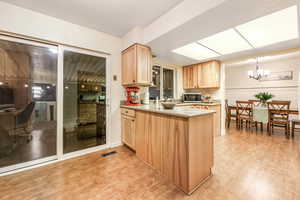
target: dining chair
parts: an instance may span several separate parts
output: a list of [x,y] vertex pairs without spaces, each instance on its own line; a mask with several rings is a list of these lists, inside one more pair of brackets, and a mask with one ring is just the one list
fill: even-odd
[[231,119],[233,118],[236,122],[236,127],[238,123],[237,118],[237,114],[236,109],[233,109],[229,106],[227,98],[225,101],[225,105],[226,117],[225,126],[229,127],[228,128],[230,127]]
[[[248,101],[253,103],[253,107],[252,110],[254,107],[258,107],[262,105],[260,100],[250,100],[252,99],[248,100]],[[262,132],[263,130],[263,123],[261,122],[259,122],[261,129]],[[258,122],[257,121],[253,122],[255,123],[256,131],[258,127]]]
[[289,121],[289,117],[290,101],[272,101],[267,103],[268,104],[269,120],[269,135],[273,134],[274,130],[274,127],[280,127],[285,129],[285,133],[288,138],[289,134],[289,128],[290,126]]
[[14,131],[17,132],[19,131],[17,130],[21,130],[24,132],[22,133],[17,133],[14,135],[20,136],[27,137],[27,141],[30,141],[32,137],[32,135],[30,131],[28,130],[29,124],[31,117],[32,114],[34,109],[35,103],[36,102],[30,102],[23,110],[19,112],[15,115],[15,124]]
[[254,107],[261,106],[261,101],[259,100],[249,100],[247,101],[252,102]]
[[252,110],[253,106],[253,103],[248,101],[236,101],[237,110],[237,114],[238,128],[239,128],[243,127],[243,123],[245,120],[246,126],[247,127],[252,127],[253,117],[252,113],[253,114]]
[[295,119],[293,120],[292,121],[291,136],[293,138],[294,138],[295,130],[300,130],[300,128],[296,128],[296,126],[300,126],[300,120]]

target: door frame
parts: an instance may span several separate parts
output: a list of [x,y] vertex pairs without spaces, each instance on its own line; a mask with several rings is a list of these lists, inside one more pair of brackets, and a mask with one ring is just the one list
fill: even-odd
[[[56,135],[57,139],[56,148],[57,148],[56,155],[30,161],[12,165],[0,168],[0,177],[3,176],[42,166],[82,155],[101,150],[111,147],[111,82],[112,84],[111,75],[111,58],[109,54],[94,52],[96,51],[82,49],[74,47],[70,47],[63,45],[57,44],[50,44],[41,42],[41,41],[24,38],[20,38],[3,34],[0,33],[0,39],[25,44],[41,47],[51,48],[57,50],[57,78],[56,82],[57,86],[56,91],[57,94],[56,99],[57,108],[56,112],[57,120],[57,130]],[[106,144],[93,147],[69,153],[63,154],[63,97],[64,93],[63,72],[63,52],[66,50],[74,52],[84,54],[100,57],[104,57],[106,60]]]
[[[91,51],[72,47],[68,47],[63,45],[59,45],[59,50],[58,75],[59,73],[58,82],[58,99],[61,100],[57,106],[58,110],[57,112],[58,130],[59,133],[57,139],[57,144],[58,159],[63,160],[79,156],[93,152],[105,149],[109,147],[111,143],[111,86],[110,88],[111,82],[111,71],[110,56],[106,54],[98,53]],[[63,154],[63,104],[64,88],[63,75],[64,65],[63,61],[64,55],[64,51],[69,51],[82,54],[105,58],[106,60],[106,118],[106,144],[101,145],[73,152]]]
[[[11,165],[9,166],[1,167],[0,170],[0,175],[17,171],[21,169],[28,168],[28,169],[35,165],[44,164],[42,163],[54,161],[58,159],[58,152],[55,153],[57,154],[50,156],[44,157],[42,158],[29,161]],[[6,35],[0,34],[0,39],[12,42],[21,43],[21,44],[30,45],[38,47],[42,47],[56,50],[57,52],[58,50],[58,45],[48,44],[37,41],[28,40]],[[58,82],[58,64],[57,67],[57,76],[56,85]],[[56,104],[57,104],[59,100],[56,96]],[[56,132],[56,137],[58,137],[58,132]],[[59,59],[59,56],[57,56],[57,59]]]

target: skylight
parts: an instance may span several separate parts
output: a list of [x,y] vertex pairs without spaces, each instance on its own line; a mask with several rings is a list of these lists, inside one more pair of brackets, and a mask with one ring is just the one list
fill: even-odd
[[211,49],[221,54],[229,54],[246,50],[250,49],[253,47],[245,40],[233,29],[229,29],[229,30],[224,31],[198,41],[198,42]]
[[172,51],[174,52],[181,55],[197,60],[201,60],[216,57],[220,55],[211,50],[207,48],[202,46],[202,45],[196,43],[192,43],[187,45],[186,45],[182,47],[178,48]]
[[236,27],[237,30],[256,48],[280,42],[298,38],[299,37],[298,28],[298,21],[297,6],[293,6],[280,11],[279,11],[263,17],[254,20]]
[[200,40],[197,42],[189,44],[172,51],[181,55],[198,60],[202,60],[219,56],[261,47],[281,42],[299,38],[298,21],[298,8],[296,5],[273,13],[256,19],[228,30],[221,32]]

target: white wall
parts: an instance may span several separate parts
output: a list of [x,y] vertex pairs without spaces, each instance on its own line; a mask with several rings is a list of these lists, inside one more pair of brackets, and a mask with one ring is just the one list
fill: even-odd
[[289,71],[293,71],[293,80],[271,81],[266,81],[262,82],[248,78],[247,71],[255,69],[255,63],[236,65],[227,65],[225,74],[226,78],[225,84],[226,90],[225,88],[226,97],[230,103],[235,103],[236,100],[243,100],[254,99],[254,95],[260,92],[270,92],[275,95],[274,99],[283,100],[291,100],[291,108],[297,108],[298,106],[299,99],[297,95],[298,91],[298,77],[300,62],[300,54],[293,57],[270,61],[260,62],[260,64],[264,69],[268,69],[272,72]]
[[120,117],[120,111],[119,106],[122,93],[123,90],[121,86],[121,51],[122,43],[121,39],[107,34],[90,29],[48,16],[36,12],[11,5],[6,3],[0,2],[0,30],[3,31],[20,34],[28,36],[56,42],[93,50],[110,53],[110,65],[112,73],[110,79],[111,79],[112,75],[117,75],[118,79],[117,81],[113,81],[111,85],[110,85],[112,97],[111,110],[113,124],[110,138],[112,143],[119,143],[121,138]]
[[135,43],[139,43],[143,44],[144,43],[143,38],[143,29],[140,27],[136,27],[134,28],[125,35],[122,38],[122,50],[123,50]]
[[144,42],[147,43],[161,36],[192,19],[197,16],[224,2],[225,0],[184,0],[179,4],[169,11],[160,17],[144,29]]

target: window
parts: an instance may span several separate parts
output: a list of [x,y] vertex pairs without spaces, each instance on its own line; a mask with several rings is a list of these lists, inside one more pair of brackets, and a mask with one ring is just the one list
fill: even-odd
[[176,71],[173,69],[160,66],[156,65],[154,65],[152,69],[152,74],[153,72],[152,78],[153,85],[149,87],[149,96],[150,100],[154,100],[158,97],[160,99],[170,98],[174,98],[175,96],[175,77]]

